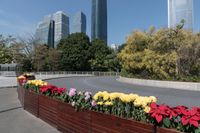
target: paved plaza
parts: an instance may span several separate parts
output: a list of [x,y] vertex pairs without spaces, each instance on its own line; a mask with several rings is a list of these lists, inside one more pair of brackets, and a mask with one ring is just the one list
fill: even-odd
[[163,103],[174,106],[179,105],[185,105],[190,107],[193,106],[199,106],[200,104],[199,95],[200,97],[200,91],[193,91],[183,90],[168,88],[155,87],[136,85],[127,83],[123,83],[118,81],[117,80],[118,77],[106,77],[102,76],[104,77],[77,77],[67,78],[55,79],[49,80],[49,82],[56,85],[60,87],[65,87],[68,89],[72,88],[76,88],[79,90],[84,91],[82,90],[90,91],[94,93],[101,91],[117,92],[132,93],[136,93],[140,95],[147,96],[155,96],[159,99],[158,103]]
[[16,88],[0,88],[0,125],[1,133],[59,133],[57,130],[46,123],[27,112],[23,110],[17,98]]

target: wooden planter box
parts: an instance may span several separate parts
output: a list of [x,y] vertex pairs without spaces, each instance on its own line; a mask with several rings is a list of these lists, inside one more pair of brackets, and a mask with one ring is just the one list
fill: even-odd
[[150,124],[146,124],[141,122],[139,122],[132,120],[125,119],[111,115],[101,113],[92,111],[82,111],[76,112],[74,108],[69,104],[44,96],[25,90],[24,97],[24,109],[45,121],[51,125],[55,127],[60,131],[64,133],[181,133],[177,131],[172,129],[161,128],[157,127],[157,128]]
[[174,129],[160,128],[158,126],[157,131],[156,133],[182,133]]
[[38,117],[38,110],[39,106],[38,108],[39,104],[39,95],[33,92],[31,92],[28,90],[23,90],[25,91],[24,96],[24,109],[26,110],[37,117]]
[[110,115],[96,112],[91,111],[91,126],[92,132],[97,133],[132,133],[152,133],[154,132],[154,128],[153,125],[143,123],[132,120],[129,120],[125,119]]
[[53,99],[52,98],[40,95],[39,96],[39,118],[40,118],[48,123],[54,127],[57,127],[57,113],[58,105],[58,101]]
[[62,102],[58,102],[58,130],[64,133],[90,133],[91,131],[91,120],[90,111],[82,111],[76,112],[74,108],[69,104],[64,103]]
[[22,106],[23,108],[24,106],[24,95],[25,91],[23,87],[20,85],[19,84],[17,90],[18,96],[18,100],[19,98],[20,103]]

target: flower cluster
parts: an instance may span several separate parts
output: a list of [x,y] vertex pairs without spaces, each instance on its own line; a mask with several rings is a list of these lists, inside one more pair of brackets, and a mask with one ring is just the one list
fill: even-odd
[[109,93],[106,91],[102,91],[104,92],[99,92],[94,95],[93,98],[93,99],[96,104],[96,110],[101,112],[119,116],[122,117],[132,118],[136,120],[141,121],[141,120],[146,121],[147,116],[149,111],[150,111],[150,104],[157,101],[157,98],[153,96],[148,97],[140,96],[137,94],[126,94],[117,92]]
[[72,88],[68,91],[70,92],[66,92],[65,101],[66,102],[70,103],[74,108],[75,106],[76,111],[78,111],[80,109],[91,109],[92,107],[92,93],[90,92],[79,92],[74,88]]
[[137,94],[126,94],[117,92],[109,93],[106,91],[102,92],[99,92],[95,94],[93,98],[97,103],[97,105],[106,105],[110,106],[114,104],[113,103],[120,100],[120,102],[127,104],[127,103],[131,103],[136,107],[143,108],[146,113],[148,113],[150,110],[150,103],[157,102],[157,98],[153,96],[148,97],[144,96],[140,96]]
[[64,88],[59,88],[55,86],[51,85],[43,85],[45,86],[41,86],[40,89],[40,93],[45,95],[48,96],[54,96],[52,97],[56,96],[60,96],[67,90]]
[[27,83],[32,85],[39,86],[44,86],[48,84],[48,83],[41,80],[28,80],[28,82]]
[[27,78],[23,75],[21,75],[17,77],[17,80],[20,86],[21,85],[22,86],[25,82],[26,84]]
[[192,107],[192,109],[190,109],[184,106],[170,107],[166,105],[157,105],[156,103],[152,103],[150,106],[150,108],[151,108],[149,113],[150,117],[154,119],[154,123],[156,123],[160,125],[163,125],[168,128],[176,128],[181,131],[186,132],[192,132],[196,130],[196,131],[200,129],[200,108],[196,107]]
[[28,73],[24,74],[23,74],[17,77],[17,78],[19,85],[23,85],[29,80],[35,80],[35,76],[31,74],[26,74]]

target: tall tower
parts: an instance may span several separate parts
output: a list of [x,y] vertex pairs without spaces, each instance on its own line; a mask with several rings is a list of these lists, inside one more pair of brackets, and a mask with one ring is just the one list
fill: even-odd
[[36,38],[40,44],[46,44],[50,47],[52,48],[56,48],[57,46],[57,45],[61,39],[68,36],[69,34],[69,17],[62,12],[63,11],[58,11],[52,15],[52,14],[45,16],[43,20],[40,22],[39,23],[36,30]]
[[54,48],[54,25],[55,27],[54,23],[55,24],[53,20],[51,19],[51,15],[47,15],[49,16],[45,16],[43,21],[39,22],[36,30],[36,38],[39,44],[47,44],[49,47]]
[[185,22],[184,29],[191,31],[193,31],[193,24],[194,20],[193,15],[193,0],[168,0],[168,28],[172,28],[176,27],[176,25],[180,23],[182,19],[183,20],[184,18]]
[[97,39],[101,39],[105,41],[106,44],[107,42],[107,0],[92,0],[92,14],[91,19],[92,17],[91,30],[91,38],[92,40]]
[[81,11],[79,12],[75,15],[73,23],[74,27],[74,32],[76,33],[77,32],[81,32],[86,33],[86,15],[82,12]]
[[70,31],[69,30],[69,17],[65,14],[63,13],[65,12],[59,11],[53,14],[53,18],[52,19],[54,20],[55,24],[55,34],[54,47],[57,47],[57,45],[61,39],[68,36]]

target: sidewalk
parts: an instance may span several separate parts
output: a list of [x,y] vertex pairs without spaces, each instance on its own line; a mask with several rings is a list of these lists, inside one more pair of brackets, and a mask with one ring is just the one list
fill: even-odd
[[0,88],[0,132],[3,133],[58,133],[60,132],[56,129],[52,127],[43,121],[35,117],[22,109],[20,104],[17,98],[16,88]]

